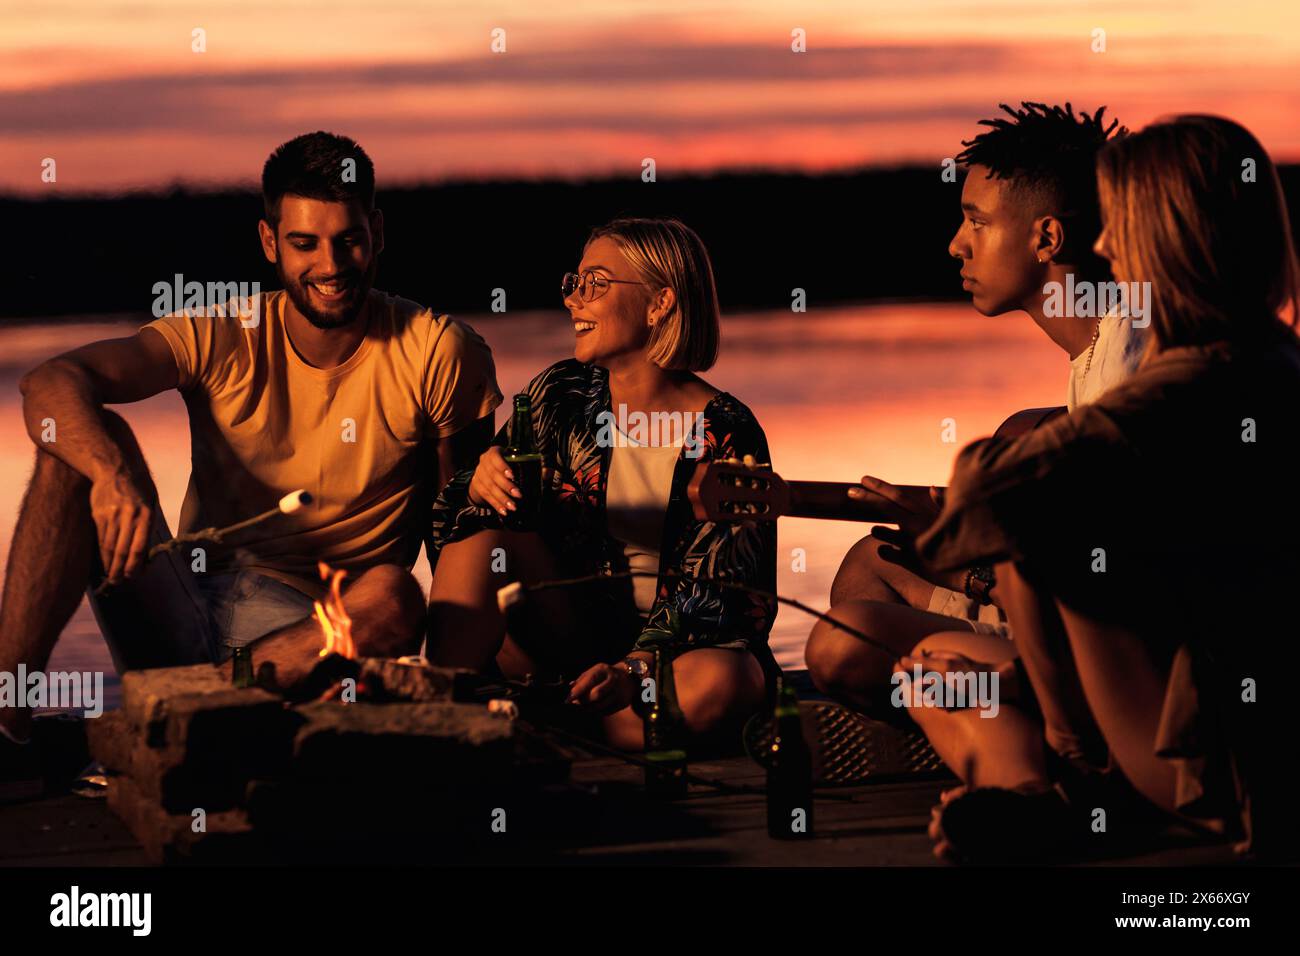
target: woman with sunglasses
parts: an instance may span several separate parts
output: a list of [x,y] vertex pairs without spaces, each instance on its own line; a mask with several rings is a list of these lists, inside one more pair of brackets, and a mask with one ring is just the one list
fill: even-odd
[[[533,428],[544,466],[543,502],[533,531],[508,529],[521,493],[501,452],[508,439],[505,428],[475,467],[454,477],[435,503],[432,536],[437,558],[430,599],[429,659],[438,664],[490,671],[494,664],[508,677],[562,675],[571,681],[570,702],[600,717],[608,740],[629,750],[642,747],[642,683],[657,647],[671,654],[678,699],[689,732],[709,736],[732,732],[762,703],[777,669],[766,640],[777,608],[770,597],[714,584],[720,578],[770,593],[775,587],[775,529],[772,524],[726,525],[697,521],[686,495],[687,484],[700,461],[750,456],[763,463],[770,461],[764,433],[748,408],[697,375],[714,364],[719,346],[719,309],[709,256],[697,234],[672,219],[618,219],[590,234],[577,272],[564,276],[562,291],[574,328],[574,357],[543,370],[528,386]],[[498,609],[496,591],[508,583],[590,575],[591,584],[530,592],[524,611],[506,619]]]

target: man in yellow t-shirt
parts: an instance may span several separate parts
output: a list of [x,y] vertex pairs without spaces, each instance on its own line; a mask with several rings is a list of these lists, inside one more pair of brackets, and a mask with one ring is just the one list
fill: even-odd
[[[383,216],[374,206],[374,167],[359,145],[346,137],[314,132],[289,141],[272,153],[263,171],[265,218],[258,224],[263,253],[275,267],[284,290],[162,315],[130,337],[93,343],[45,362],[22,379],[25,421],[37,447],[36,468],[15,529],[0,615],[0,672],[41,671],[86,586],[118,669],[225,660],[233,646],[255,642],[254,663],[273,662],[282,685],[301,677],[318,657],[322,634],[308,615],[323,590],[318,561],[346,572],[344,601],[359,654],[392,655],[417,652],[424,634],[425,600],[409,571],[428,532],[431,498],[457,469],[476,461],[493,434],[494,410],[502,400],[487,343],[463,323],[372,288],[383,239]],[[173,387],[182,393],[190,418],[192,473],[180,520],[181,533],[229,525],[265,512],[296,488],[310,492],[312,503],[218,542],[204,541],[145,560],[148,547],[169,537],[146,464],[127,422],[104,405],[139,401]],[[31,725],[28,710],[0,707],[0,736],[22,743]],[[57,423],[57,441],[48,441],[48,420]]]

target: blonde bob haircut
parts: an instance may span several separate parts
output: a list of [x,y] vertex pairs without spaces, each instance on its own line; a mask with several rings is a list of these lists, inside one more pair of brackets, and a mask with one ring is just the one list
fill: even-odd
[[720,311],[710,259],[704,244],[695,232],[677,219],[620,218],[593,230],[586,244],[607,236],[616,243],[639,278],[655,290],[667,287],[674,292],[676,303],[673,311],[654,324],[646,348],[648,360],[665,369],[697,372],[709,369],[716,362],[720,340]]
[[1117,281],[1150,281],[1152,333],[1148,353],[1178,346],[1205,345],[1216,341],[1265,338],[1286,332],[1281,319],[1295,327],[1300,284],[1285,197],[1274,165],[1258,140],[1238,123],[1210,115],[1179,115],[1107,144],[1097,158],[1099,197]]

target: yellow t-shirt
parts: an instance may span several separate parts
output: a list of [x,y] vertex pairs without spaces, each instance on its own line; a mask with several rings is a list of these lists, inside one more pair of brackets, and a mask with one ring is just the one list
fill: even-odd
[[428,529],[428,508],[437,474],[435,444],[492,412],[502,402],[490,349],[470,326],[401,298],[372,289],[365,307],[366,335],[353,354],[340,366],[322,370],[306,363],[291,344],[284,321],[285,293],[262,293],[261,322],[247,329],[237,317],[170,315],[146,324],[163,335],[174,354],[190,419],[192,471],[180,519],[180,532],[230,525],[275,507],[281,496],[301,487],[314,495],[313,503],[291,515],[278,515],[220,544],[205,545],[208,573],[250,567],[318,597],[322,592],[317,560],[356,574],[382,562],[412,567]]

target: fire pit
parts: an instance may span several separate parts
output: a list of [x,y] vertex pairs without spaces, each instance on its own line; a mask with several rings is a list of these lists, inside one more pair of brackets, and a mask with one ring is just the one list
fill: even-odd
[[[261,664],[251,687],[243,667],[232,675],[210,664],[127,672],[123,678],[124,709],[88,723],[88,743],[108,775],[108,804],[158,862],[335,859],[340,852],[368,858],[425,860],[452,852],[478,836],[502,834],[507,804],[568,778],[570,756],[516,721],[517,706],[494,707],[512,688],[488,683],[471,671],[433,667],[422,658],[358,658],[343,597],[344,572],[319,563],[328,596],[314,605],[323,645],[315,665],[299,676],[278,675],[271,661]],[[534,701],[547,697],[530,684],[522,696]]]
[[[206,665],[127,672],[123,678],[124,708],[87,724],[91,752],[107,769],[109,805],[158,862],[338,859],[338,853],[398,859],[455,851],[476,834],[492,835],[493,812],[519,802],[527,790],[567,780],[569,755],[521,728],[509,715],[491,714],[485,703],[468,701],[483,696],[483,682],[470,672],[432,667],[421,660],[347,659],[332,653],[288,696],[261,687],[235,688],[217,667]],[[329,699],[300,699],[324,685]]]

